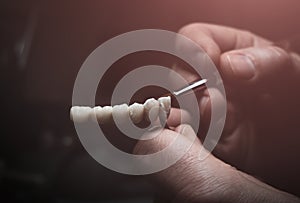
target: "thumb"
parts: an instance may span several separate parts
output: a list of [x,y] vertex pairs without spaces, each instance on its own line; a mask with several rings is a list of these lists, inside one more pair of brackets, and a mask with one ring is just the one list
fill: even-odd
[[[175,130],[163,129],[149,132],[141,137],[144,138],[155,137],[151,139],[142,139],[138,141],[133,150],[133,154],[145,155],[146,154],[152,154],[160,151],[169,146],[169,150],[170,156],[173,156],[177,154],[182,154],[181,150],[188,151],[191,147],[194,141],[201,146],[199,141],[196,142],[198,139],[192,127],[186,124],[182,124],[173,129]],[[164,158],[168,158],[168,156],[164,156]],[[180,143],[180,145],[177,144]]]
[[[198,139],[194,140],[196,135],[192,128],[188,125],[180,125],[173,131],[165,129],[161,131],[154,139],[148,140],[143,140],[139,141],[134,149],[134,154],[152,154],[167,147],[171,147],[170,154],[165,157],[172,157],[178,155],[184,148],[192,143],[191,147],[177,162],[165,169],[149,176],[146,177],[157,186],[161,187],[159,191],[164,191],[165,193],[160,195],[168,199],[174,199],[179,202],[189,201],[193,202],[197,202],[201,200],[201,198],[212,198],[207,196],[207,191],[213,191],[217,188],[222,188],[217,184],[229,183],[230,174],[232,169],[228,165],[214,157],[213,155],[209,155],[206,159],[202,160],[199,159],[199,155],[202,144]],[[180,146],[174,144],[174,139],[179,139]],[[149,165],[153,163],[146,162],[144,163]],[[229,189],[224,187],[223,187],[224,190]],[[219,192],[225,192],[220,189]]]
[[[178,195],[181,191],[186,190],[186,188],[194,182],[198,174],[196,164],[198,160],[197,157],[198,153],[192,152],[186,152],[175,164],[163,170],[149,176],[147,176],[148,180],[156,185],[158,185],[161,187],[159,191],[164,191],[165,193],[159,195],[168,199]],[[176,156],[182,156],[181,151],[190,145],[192,141],[191,137],[196,136],[192,128],[188,125],[181,125],[176,127],[174,131],[166,129],[163,129],[155,138],[148,140],[140,140],[136,145],[133,152],[134,154],[145,155],[153,154],[163,150],[167,147],[171,149],[168,155],[164,157],[162,155],[162,163],[166,162],[165,157],[170,158]],[[154,164],[149,162],[141,160],[142,164],[146,165],[146,167],[152,167],[149,165]],[[173,143],[175,140],[179,140],[180,146]],[[199,147],[202,145],[198,141],[194,143]],[[155,131],[150,133],[156,133]],[[192,149],[188,150],[192,151]]]
[[269,46],[265,47],[252,47],[244,49],[235,50],[222,54],[220,66],[222,74],[224,75],[224,78],[232,82],[240,82],[242,81],[249,84],[254,83],[260,82],[276,78],[276,76],[281,77],[283,73],[288,73],[291,69],[291,64],[290,55],[284,50],[278,47],[274,46]]

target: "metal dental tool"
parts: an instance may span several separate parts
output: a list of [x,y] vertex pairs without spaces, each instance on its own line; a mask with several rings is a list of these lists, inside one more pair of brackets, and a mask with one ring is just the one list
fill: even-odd
[[205,79],[201,79],[201,80],[195,82],[177,91],[172,92],[173,95],[176,96],[180,96],[184,94],[189,93],[190,91],[195,89],[196,88],[201,87],[209,80]]

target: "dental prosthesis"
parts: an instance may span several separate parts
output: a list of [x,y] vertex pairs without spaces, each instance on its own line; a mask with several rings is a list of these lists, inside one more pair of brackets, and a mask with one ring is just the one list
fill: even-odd
[[113,117],[117,118],[120,117],[128,116],[134,124],[138,124],[144,120],[148,121],[152,121],[159,117],[161,112],[165,114],[165,120],[169,114],[171,107],[171,97],[161,97],[157,100],[153,98],[146,100],[144,104],[137,103],[133,103],[133,104],[129,106],[126,104],[117,105],[113,106],[97,106],[92,108],[85,106],[73,106],[70,111],[70,116],[72,121],[80,123],[85,122],[92,120],[96,121],[100,124],[108,124],[113,122]]

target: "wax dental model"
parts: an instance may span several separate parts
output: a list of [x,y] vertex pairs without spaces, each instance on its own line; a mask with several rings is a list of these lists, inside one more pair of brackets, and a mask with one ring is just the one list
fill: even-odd
[[89,120],[97,120],[101,124],[105,124],[109,123],[113,121],[113,117],[116,118],[123,118],[130,117],[133,123],[137,124],[144,120],[144,119],[148,121],[154,120],[158,117],[161,112],[164,113],[166,118],[169,114],[171,107],[171,97],[162,97],[157,100],[153,98],[148,99],[144,104],[135,103],[129,106],[126,104],[117,105],[113,106],[108,106],[100,107],[102,106],[97,106],[93,108],[84,106],[73,106],[70,111],[70,115],[71,119],[75,122],[85,122]]

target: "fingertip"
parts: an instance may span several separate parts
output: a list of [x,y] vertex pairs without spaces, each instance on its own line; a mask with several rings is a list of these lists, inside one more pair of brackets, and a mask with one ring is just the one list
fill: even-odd
[[263,47],[251,47],[243,49],[237,50],[232,51],[224,53],[221,57],[220,69],[226,80],[231,82],[238,81],[245,81],[249,82],[254,83],[265,80],[265,79],[270,80],[270,75],[276,76],[276,73],[279,77],[284,71],[285,73],[290,71],[289,67],[292,67],[291,58],[289,53],[279,47],[273,46],[267,46]]
[[191,126],[187,124],[182,124],[180,125],[175,128],[174,127],[174,131],[178,133],[183,134],[186,132],[186,128],[187,129]]
[[191,119],[191,115],[185,110],[180,109],[176,108],[171,108],[169,117],[168,118],[167,122],[168,126],[172,127],[176,127],[184,123],[190,123]]
[[182,124],[178,126],[173,130],[176,132],[182,135],[192,142],[195,141],[196,135],[196,134],[191,126],[187,124]]

